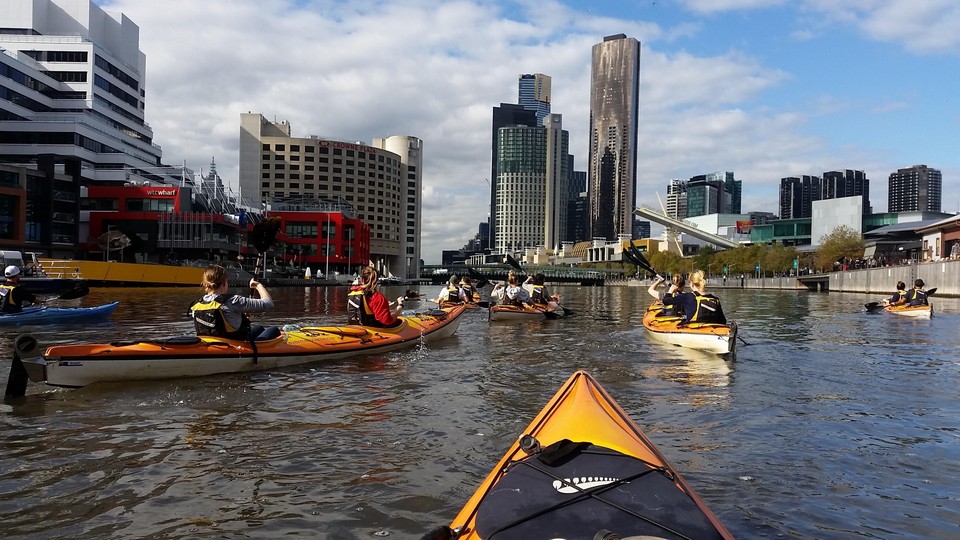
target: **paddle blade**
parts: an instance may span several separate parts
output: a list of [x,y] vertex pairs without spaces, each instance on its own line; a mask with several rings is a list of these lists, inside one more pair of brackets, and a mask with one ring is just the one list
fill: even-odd
[[926,296],[933,296],[937,290],[937,288],[936,287],[926,291]]
[[276,236],[280,229],[281,223],[280,217],[275,216],[271,216],[257,223],[250,232],[250,241],[260,253],[266,252],[272,245],[275,241]]
[[84,283],[78,285],[71,289],[63,293],[56,298],[59,300],[68,300],[77,299],[86,296],[90,291],[89,287]]
[[506,262],[512,267],[517,270],[523,271],[522,270],[522,268],[519,262],[514,259],[511,255],[507,254],[506,253],[505,258]]
[[864,304],[865,311],[873,313],[880,311],[885,308],[878,302],[872,302]]

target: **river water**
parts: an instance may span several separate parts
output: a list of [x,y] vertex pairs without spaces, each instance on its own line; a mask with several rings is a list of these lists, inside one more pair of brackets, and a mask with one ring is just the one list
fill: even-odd
[[[487,322],[483,309],[465,314],[456,336],[417,349],[271,372],[158,382],[97,385],[74,391],[31,384],[26,397],[0,404],[0,536],[15,538],[412,538],[449,521],[512,442],[575,369],[590,371],[669,458],[733,534],[741,538],[960,538],[960,299],[933,298],[937,314],[931,321],[862,312],[863,303],[879,299],[859,294],[722,290],[726,315],[740,323],[742,340],[735,361],[651,342],[640,322],[649,299],[644,287],[556,287],[576,316],[534,323]],[[193,330],[185,313],[197,292],[183,289],[94,289],[81,305],[122,301],[110,322],[83,327],[34,327],[0,330],[0,381],[6,382],[14,335],[30,332],[46,344],[171,336]],[[294,321],[342,323],[346,288],[274,289],[278,310],[256,322],[276,325]]]

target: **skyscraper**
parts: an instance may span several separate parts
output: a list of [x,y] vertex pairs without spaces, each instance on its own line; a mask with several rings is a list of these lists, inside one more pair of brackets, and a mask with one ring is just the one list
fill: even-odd
[[551,86],[551,77],[540,73],[533,74],[522,74],[519,78],[518,90],[519,96],[518,104],[525,108],[532,111],[536,114],[537,125],[544,126],[544,119],[550,114]]
[[509,126],[524,126],[533,127],[538,125],[535,111],[529,110],[518,104],[501,103],[499,107],[494,107],[492,117],[491,158],[490,185],[491,194],[490,205],[489,232],[489,248],[494,249],[496,245],[497,232],[499,227],[499,217],[497,213],[497,200],[499,169],[498,147],[501,128]]
[[853,170],[848,169],[824,172],[822,179],[823,198],[828,199],[841,198],[861,195],[863,198],[863,210],[864,214],[872,214],[872,209],[869,200],[869,181],[863,170]]
[[780,206],[780,219],[812,218],[812,202],[822,200],[822,180],[817,176],[803,175],[799,177],[787,177],[781,179],[779,200]]
[[618,34],[606,37],[592,48],[592,70],[590,100],[588,173],[590,205],[590,236],[614,240],[621,234],[632,234],[636,194],[637,142],[638,122],[640,41]]
[[567,206],[569,183],[569,133],[563,130],[561,114],[552,114],[545,117],[545,126],[507,126],[500,129],[498,147],[498,171],[495,213],[499,218],[494,247],[500,253],[540,246],[552,249],[565,239],[567,224]]
[[931,168],[921,164],[899,170],[889,175],[888,212],[904,212],[913,211],[940,212],[942,201],[942,174],[940,170]]
[[736,180],[733,172],[724,171],[692,177],[686,184],[686,213],[683,217],[693,217],[712,214],[740,214],[741,204],[742,181]]

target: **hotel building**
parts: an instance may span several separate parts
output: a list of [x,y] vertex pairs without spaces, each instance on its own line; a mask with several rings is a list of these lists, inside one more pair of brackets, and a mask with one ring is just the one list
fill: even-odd
[[377,139],[371,145],[320,138],[315,136],[293,137],[289,121],[271,122],[258,113],[242,113],[241,117],[239,171],[240,195],[246,200],[255,200],[270,213],[273,206],[293,201],[304,207],[314,200],[321,205],[335,201],[351,206],[357,218],[368,224],[370,229],[369,251],[371,260],[384,275],[392,274],[402,278],[419,278],[420,230],[420,199],[422,172],[422,142],[415,137],[399,136]]

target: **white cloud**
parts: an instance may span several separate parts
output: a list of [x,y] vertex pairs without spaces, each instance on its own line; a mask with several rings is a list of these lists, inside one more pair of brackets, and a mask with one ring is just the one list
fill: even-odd
[[[708,57],[669,50],[673,41],[694,35],[700,27],[697,21],[676,21],[671,27],[646,21],[594,16],[550,1],[529,3],[530,15],[503,12],[496,3],[483,1],[263,2],[256,0],[118,0],[102,3],[104,9],[122,12],[140,27],[141,48],[147,56],[147,117],[167,162],[205,170],[214,156],[220,176],[236,186],[240,114],[248,111],[291,123],[294,136],[314,135],[369,143],[372,138],[401,134],[419,137],[425,142],[423,245],[427,262],[438,262],[441,249],[457,249],[473,236],[489,211],[490,125],[493,106],[517,100],[517,75],[539,71],[553,77],[553,111],[562,114],[579,170],[585,170],[591,47],[605,36],[622,32],[642,41],[639,171],[639,202],[653,201],[669,179],[719,170],[734,170],[745,183],[745,209],[776,211],[776,186],[781,175],[823,172],[810,168],[830,159],[822,140],[807,133],[807,113],[763,107],[761,97],[792,80],[792,75],[738,51]],[[770,6],[779,3],[745,0],[721,5],[744,8]]]

